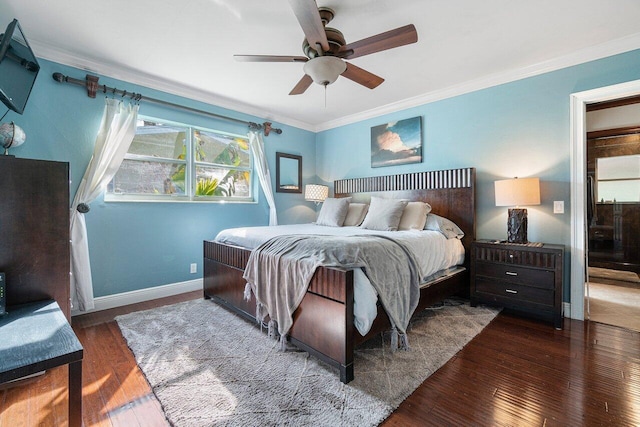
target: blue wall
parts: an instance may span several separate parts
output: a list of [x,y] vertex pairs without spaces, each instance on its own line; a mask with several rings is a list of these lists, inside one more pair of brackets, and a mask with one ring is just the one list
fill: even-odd
[[[506,208],[495,207],[493,183],[496,179],[536,176],[541,180],[541,205],[529,207],[529,240],[569,245],[570,149],[570,93],[640,79],[640,50],[489,88],[318,133],[316,142],[318,162],[316,168],[320,179],[330,184],[335,178],[381,175],[428,170],[476,166],[478,177],[478,238],[506,238]],[[375,125],[421,115],[423,123],[423,163],[379,168],[372,168],[370,164],[370,128]],[[552,213],[554,200],[565,200],[565,215],[556,215]],[[343,156],[345,149],[356,155]]]
[[[268,206],[256,180],[259,202],[248,204],[194,203],[123,203],[105,202],[100,198],[91,204],[91,211],[86,215],[95,297],[161,285],[186,281],[202,277],[202,240],[213,238],[222,228],[268,224]],[[104,106],[103,95],[98,94],[97,99],[88,98],[85,89],[77,86],[55,82],[51,76],[55,71],[80,79],[84,79],[84,71],[41,60],[41,70],[23,116],[9,111],[3,122],[14,121],[26,131],[27,139],[25,144],[11,151],[18,157],[70,162],[72,199],[91,157]],[[272,177],[275,181],[275,151],[302,155],[304,168],[303,184],[315,180],[315,135],[311,132],[273,123],[284,130],[281,135],[272,133],[264,140]],[[143,102],[139,114],[246,135],[247,126]],[[262,123],[264,119],[185,99],[101,76],[99,83],[129,91],[139,92],[147,96],[240,119]],[[304,201],[301,194],[275,194],[280,223],[309,222],[314,218],[314,205]],[[189,274],[189,263],[198,263],[198,274]]]
[[[537,176],[541,179],[541,205],[529,207],[529,240],[570,245],[570,147],[569,94],[640,78],[640,50],[623,54],[416,107],[316,134],[276,123],[284,131],[282,135],[270,134],[265,143],[273,180],[275,176],[275,151],[303,155],[303,183],[324,181],[330,184],[336,178],[382,175],[415,171],[475,166],[478,173],[478,238],[504,238],[506,234],[506,208],[494,207],[493,181],[501,178]],[[265,225],[268,221],[268,208],[260,191],[258,204],[180,203],[107,203],[100,199],[94,202],[87,218],[95,297],[200,278],[202,271],[202,241],[213,237],[223,228],[248,225]],[[71,164],[71,198],[90,159],[104,104],[100,99],[89,99],[83,88],[54,82],[50,75],[55,71],[81,79],[86,72],[46,61],[41,61],[42,70],[23,116],[10,112],[3,121],[14,121],[27,132],[27,143],[11,151],[19,157],[66,161]],[[370,165],[370,128],[378,124],[416,116],[423,118],[423,163],[373,169]],[[237,133],[245,133],[245,126],[186,113],[142,102],[140,114]],[[263,119],[163,93],[101,76],[100,83],[153,97],[238,118],[259,122]],[[311,222],[314,217],[314,204],[304,202],[302,194],[275,194],[280,223]],[[553,215],[553,200],[565,200],[565,215]],[[189,274],[189,263],[198,263],[198,275]],[[569,294],[568,266],[566,262],[565,301]]]
[[[318,162],[316,167],[319,178],[329,184],[336,178],[370,176],[429,170],[468,167],[477,167],[477,238],[506,239],[507,208],[495,206],[494,181],[498,179],[537,176],[541,182],[541,205],[527,207],[529,220],[528,232],[530,241],[564,244],[567,249],[565,275],[565,301],[569,296],[570,196],[570,94],[586,90],[633,80],[640,79],[640,50],[631,52],[458,96],[319,133],[316,140]],[[379,168],[370,168],[370,128],[376,125],[421,115],[423,124],[423,163]],[[553,214],[553,200],[564,200],[566,214]],[[344,156],[345,149],[354,155]]]

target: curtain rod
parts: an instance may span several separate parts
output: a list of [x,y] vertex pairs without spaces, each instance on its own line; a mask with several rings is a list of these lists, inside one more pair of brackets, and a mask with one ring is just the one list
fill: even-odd
[[282,134],[282,129],[271,127],[272,122],[265,122],[262,124],[221,115],[202,110],[189,107],[145,96],[140,93],[130,92],[107,86],[98,84],[98,76],[87,74],[85,80],[81,80],[61,74],[63,73],[55,72],[52,76],[55,81],[62,83],[70,83],[87,88],[87,96],[94,99],[98,90],[106,94],[110,93],[115,95],[128,96],[131,100],[138,101],[146,101],[190,112],[238,123],[246,124],[252,130],[263,130],[266,137],[272,132],[278,134]]

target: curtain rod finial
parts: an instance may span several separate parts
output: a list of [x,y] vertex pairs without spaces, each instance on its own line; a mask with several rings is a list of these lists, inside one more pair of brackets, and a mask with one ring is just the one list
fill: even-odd
[[55,80],[58,82],[62,82],[66,81],[66,76],[59,72],[55,72],[52,76],[54,80]]

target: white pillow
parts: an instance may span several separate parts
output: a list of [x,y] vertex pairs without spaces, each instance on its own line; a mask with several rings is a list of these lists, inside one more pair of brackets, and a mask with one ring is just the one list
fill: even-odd
[[427,214],[431,211],[431,207],[428,203],[416,201],[418,202],[409,202],[404,209],[403,213],[398,226],[398,230],[423,230],[427,220]]
[[363,221],[369,208],[368,204],[362,203],[350,203],[348,209],[347,215],[344,222],[343,226],[359,226]]
[[348,198],[328,198],[324,201],[316,222],[317,225],[341,227],[343,224],[347,214],[351,198],[347,197]]
[[435,214],[429,213],[427,216],[427,220],[424,229],[427,230],[432,230],[441,232],[448,239],[454,238],[461,239],[464,237],[464,232],[454,223],[450,220],[446,218],[439,216]]
[[361,226],[363,228],[384,231],[397,231],[401,216],[408,201],[399,199],[386,199],[372,196],[370,205],[364,221]]

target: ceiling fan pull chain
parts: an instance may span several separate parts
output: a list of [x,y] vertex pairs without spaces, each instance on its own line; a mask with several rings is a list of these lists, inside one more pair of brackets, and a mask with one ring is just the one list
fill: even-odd
[[325,84],[324,87],[324,106],[326,110],[327,104],[327,84]]

